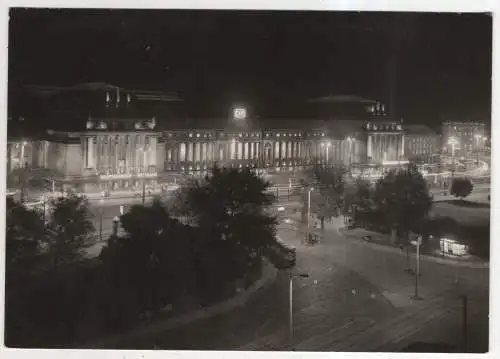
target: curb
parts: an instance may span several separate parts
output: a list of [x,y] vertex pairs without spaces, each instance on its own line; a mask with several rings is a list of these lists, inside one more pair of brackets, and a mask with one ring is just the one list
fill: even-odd
[[[450,259],[446,259],[424,254],[421,254],[420,257],[421,260],[432,262],[445,265],[451,265],[476,269],[487,269],[490,267],[489,262],[480,262],[462,261]],[[401,253],[400,249],[381,244],[379,244],[362,241],[360,239],[356,239],[364,245],[366,245],[376,249],[376,250],[393,253]],[[347,239],[349,239],[349,236],[345,234],[346,230],[344,229],[338,229],[340,234]],[[410,257],[416,257],[416,253],[409,253]]]
[[137,338],[154,334],[157,332],[166,331],[185,325],[198,320],[207,319],[245,305],[250,296],[259,290],[264,288],[275,280],[278,272],[274,266],[265,260],[263,261],[263,276],[243,293],[237,295],[223,302],[215,304],[209,307],[200,309],[190,313],[185,314],[155,323],[148,324],[121,335],[116,335],[108,339],[103,340],[96,343],[85,344],[82,349],[105,349],[119,342],[126,342]]

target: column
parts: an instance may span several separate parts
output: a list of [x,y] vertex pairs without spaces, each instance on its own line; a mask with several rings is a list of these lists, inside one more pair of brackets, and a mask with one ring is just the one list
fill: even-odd
[[230,160],[236,159],[236,141],[234,140],[232,140],[230,147],[228,159],[232,159]]
[[243,158],[243,145],[241,141],[238,141],[237,146],[237,159],[240,160]]
[[250,144],[250,154],[249,159],[251,160],[255,159],[255,144],[256,143],[252,142]]
[[405,155],[404,148],[405,141],[404,140],[404,134],[401,134],[401,149],[400,154],[397,155],[401,157],[401,160],[404,156]]
[[249,148],[249,144],[248,142],[244,142],[243,147],[242,145],[243,149],[242,159],[248,160],[249,158],[249,151],[248,146]]
[[90,149],[89,154],[89,168],[94,168],[95,166],[95,162],[94,160],[95,156],[94,145],[94,138],[91,138],[89,142]]
[[279,161],[280,155],[280,146],[279,141],[275,141],[274,144],[274,154],[273,158],[274,160],[278,159]]
[[206,142],[206,152],[205,158],[206,162],[210,162],[212,159],[212,142],[208,142],[207,144]]
[[372,157],[372,136],[370,135],[368,135],[367,152],[367,154],[368,158]]
[[193,154],[193,144],[192,142],[188,142],[186,148],[186,162],[192,162]]
[[199,143],[195,142],[193,144],[193,162],[195,163],[199,161]]

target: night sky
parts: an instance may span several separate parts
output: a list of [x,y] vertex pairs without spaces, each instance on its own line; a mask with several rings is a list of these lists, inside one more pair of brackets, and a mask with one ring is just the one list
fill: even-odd
[[83,82],[104,82],[124,87],[178,92],[185,99],[192,116],[225,116],[231,103],[244,101],[262,116],[294,116],[308,98],[333,94],[352,94],[389,102],[391,85],[396,112],[410,122],[433,123],[443,114],[458,113],[481,113],[489,120],[491,89],[491,16],[484,14],[437,14],[301,12],[264,12],[143,10],[139,11],[43,10],[14,9],[10,14],[9,63],[9,88],[26,84],[53,85],[71,85]]

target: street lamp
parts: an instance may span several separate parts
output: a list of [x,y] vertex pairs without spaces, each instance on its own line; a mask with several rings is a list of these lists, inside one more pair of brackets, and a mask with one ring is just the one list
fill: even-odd
[[[146,185],[145,178],[143,178],[142,183],[142,203],[144,206],[145,202],[145,189]],[[143,153],[143,165],[144,171],[146,168],[145,164],[146,162],[146,150],[143,148],[139,148],[138,151]],[[145,170],[143,174],[144,176],[145,174]]]
[[45,229],[46,221],[46,195],[44,194],[42,194],[43,208],[43,225]]
[[311,208],[311,192],[315,190],[314,189],[312,186],[308,191],[307,213],[306,225],[307,227],[306,236],[306,241],[309,240],[310,230],[310,225],[309,220],[310,222]]
[[293,279],[296,278],[307,278],[310,276],[307,274],[296,274],[291,271],[289,273],[289,341],[290,347],[293,347]]
[[419,286],[420,266],[420,248],[422,244],[422,236],[419,235],[415,241],[411,241],[411,245],[412,244],[416,246],[416,261],[415,282],[415,293],[413,297],[411,297],[415,300],[419,300],[422,299],[419,295],[418,288],[419,290]]
[[99,241],[102,242],[102,235],[103,227],[102,229],[103,223],[103,213],[104,197],[104,193],[101,194],[100,205],[100,216],[99,233]]

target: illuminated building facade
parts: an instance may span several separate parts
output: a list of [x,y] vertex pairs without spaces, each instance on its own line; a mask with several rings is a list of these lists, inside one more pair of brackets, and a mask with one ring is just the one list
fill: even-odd
[[442,153],[451,156],[458,158],[471,159],[476,158],[477,153],[487,151],[488,147],[488,140],[486,126],[484,123],[474,122],[455,122],[450,121],[442,123]]
[[[182,100],[170,94],[147,91],[128,90],[105,84],[87,84],[68,88],[35,88],[44,97],[40,108],[41,120],[34,121],[55,129],[22,141],[25,152],[18,156],[16,151],[9,151],[9,169],[21,163],[19,157],[29,158],[28,165],[32,170],[49,170],[51,180],[83,192],[110,190],[136,190],[144,185],[153,188],[169,180],[169,175],[183,173],[202,174],[214,165],[237,168],[247,167],[269,171],[290,171],[301,170],[314,164],[353,166],[362,164],[393,165],[405,160],[405,136],[401,121],[394,120],[385,110],[384,106],[374,101],[349,99],[358,112],[353,116],[336,115],[320,119],[314,117],[278,119],[274,118],[263,119],[252,115],[245,106],[234,106],[227,118],[195,120],[173,113],[170,108]],[[322,101],[330,103],[340,98],[330,98]],[[13,142],[11,149],[17,148]]]
[[384,106],[377,103],[370,110],[371,115],[366,123],[365,128],[367,135],[367,156],[368,164],[386,165],[387,164],[397,164],[405,159],[405,139],[403,126],[401,122],[395,119],[389,114],[385,112]]
[[425,125],[415,125],[405,125],[405,151],[408,155],[408,159],[412,161],[428,163],[433,163],[436,155],[440,153],[441,141],[441,137],[437,132]]

